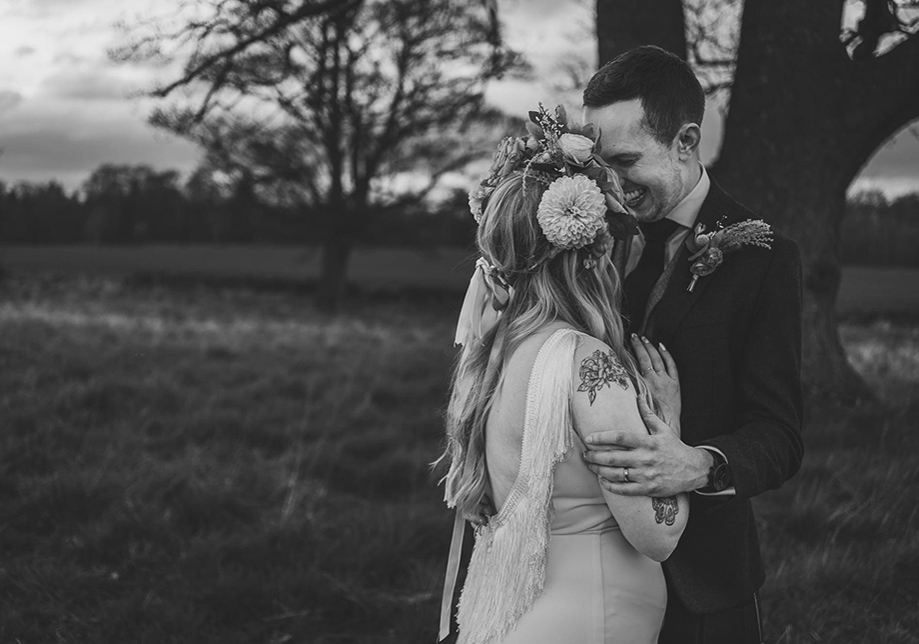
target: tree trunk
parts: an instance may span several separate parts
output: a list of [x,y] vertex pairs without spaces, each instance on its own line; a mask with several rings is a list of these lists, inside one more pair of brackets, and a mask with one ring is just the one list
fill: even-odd
[[686,44],[682,3],[678,0],[597,0],[596,4],[599,59],[600,66],[626,51],[641,45],[656,45],[681,57],[686,58]]
[[[849,365],[838,336],[835,306],[841,279],[841,272],[837,255],[839,230],[845,206],[845,191],[852,178],[835,161],[851,156],[843,137],[831,135],[835,120],[828,118],[821,137],[825,148],[818,154],[803,155],[800,148],[801,137],[794,134],[793,115],[778,110],[762,112],[762,118],[746,118],[742,129],[727,130],[721,156],[712,174],[726,190],[781,231],[797,241],[801,250],[804,288],[803,331],[803,384],[810,394],[831,394],[849,400],[856,400],[867,396],[865,384]],[[812,124],[818,113],[805,108],[796,117]],[[802,105],[818,98],[802,95]],[[777,136],[784,128],[788,136]]]
[[335,312],[340,306],[344,296],[346,284],[347,268],[353,244],[346,236],[332,234],[323,245],[321,263],[321,267],[317,291],[317,302],[322,309]]
[[327,233],[323,246],[317,297],[319,306],[325,310],[334,311],[338,309],[343,301],[347,284],[347,271],[351,253],[357,241],[361,239],[362,232],[366,230],[369,208],[364,194],[352,194],[350,201],[341,196],[337,197],[328,210]]
[[747,0],[742,21],[741,42],[722,148],[712,173],[728,192],[798,242],[802,254],[804,278],[803,353],[803,380],[807,391],[850,401],[870,397],[867,387],[848,362],[838,336],[836,306],[841,274],[838,260],[839,232],[846,201],[845,191],[871,153],[891,132],[889,126],[878,128],[886,102],[898,99],[886,91],[877,96],[861,85],[839,39],[842,3],[801,3],[794,0]]

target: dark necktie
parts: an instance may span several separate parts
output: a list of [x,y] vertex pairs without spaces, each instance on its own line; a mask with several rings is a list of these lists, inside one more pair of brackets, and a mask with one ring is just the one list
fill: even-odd
[[639,224],[645,243],[640,259],[636,267],[626,278],[624,289],[626,310],[630,321],[629,328],[637,333],[642,327],[645,312],[651,291],[664,270],[665,246],[668,239],[681,225],[671,220],[663,219],[656,222]]

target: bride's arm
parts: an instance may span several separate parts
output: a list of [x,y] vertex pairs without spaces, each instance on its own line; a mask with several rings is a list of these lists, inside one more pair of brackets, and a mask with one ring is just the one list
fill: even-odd
[[[575,355],[575,385],[571,394],[575,429],[582,439],[589,434],[612,429],[627,431],[647,435],[647,430],[640,414],[635,390],[616,355],[607,345],[594,339],[589,339],[580,343]],[[659,562],[668,558],[678,542],[688,519],[689,503],[686,493],[660,499],[641,496],[627,496],[614,494],[603,489],[604,498],[627,540],[641,553]],[[650,422],[663,422],[649,417]]]

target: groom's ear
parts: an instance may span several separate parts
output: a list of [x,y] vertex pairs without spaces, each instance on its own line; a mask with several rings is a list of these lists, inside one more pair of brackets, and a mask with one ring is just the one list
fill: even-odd
[[698,124],[692,123],[687,123],[681,127],[676,137],[677,149],[680,159],[685,161],[692,157],[697,150],[701,141],[701,130]]

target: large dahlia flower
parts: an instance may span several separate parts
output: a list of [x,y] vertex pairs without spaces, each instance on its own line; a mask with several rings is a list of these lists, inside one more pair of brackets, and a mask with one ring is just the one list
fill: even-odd
[[584,175],[577,174],[559,178],[552,183],[543,195],[537,211],[537,218],[543,232],[550,243],[564,250],[579,249],[592,243],[599,232],[607,227],[605,216],[607,208],[604,196],[596,182]]

